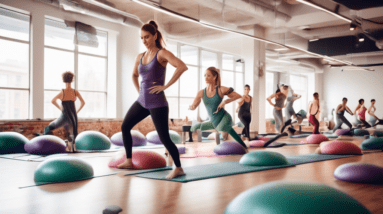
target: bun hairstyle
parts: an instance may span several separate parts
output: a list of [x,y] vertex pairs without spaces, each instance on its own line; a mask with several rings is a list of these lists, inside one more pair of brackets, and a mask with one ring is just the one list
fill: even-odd
[[215,67],[210,67],[206,69],[209,70],[212,74],[212,75],[216,77],[215,84],[220,87],[221,85],[220,69],[219,69]]
[[162,49],[164,47],[166,47],[166,45],[161,33],[158,29],[158,27],[157,23],[153,20],[149,21],[149,23],[145,24],[140,29],[148,32],[153,35],[153,36],[157,34],[157,38],[155,42],[157,48]]
[[67,71],[62,74],[62,78],[64,83],[70,83],[72,82],[75,75],[73,75],[75,74],[69,71]]

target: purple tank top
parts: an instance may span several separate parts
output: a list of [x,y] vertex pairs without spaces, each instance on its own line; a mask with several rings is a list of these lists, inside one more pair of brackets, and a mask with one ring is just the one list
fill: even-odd
[[165,94],[163,91],[158,94],[151,94],[149,88],[155,85],[164,85],[165,80],[166,68],[159,63],[157,59],[157,55],[160,50],[158,50],[155,56],[151,62],[145,65],[142,64],[142,59],[145,53],[143,55],[140,60],[140,63],[138,68],[139,72],[139,75],[141,75],[142,79],[140,87],[139,96],[137,101],[138,101],[140,105],[147,109],[159,108],[160,107],[168,106],[168,103],[166,99]]

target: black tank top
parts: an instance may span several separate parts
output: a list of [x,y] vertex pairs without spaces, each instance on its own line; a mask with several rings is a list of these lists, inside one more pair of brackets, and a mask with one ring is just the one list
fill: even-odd
[[[62,112],[66,117],[72,125],[74,138],[75,139],[78,133],[77,127],[78,123],[77,118],[77,114],[75,106],[75,101],[69,100],[65,100],[67,101],[62,101],[62,105],[63,109]],[[63,89],[63,99],[65,95],[65,94]],[[75,89],[74,92],[77,97]]]
[[238,113],[241,115],[244,114],[250,114],[250,108],[252,99],[250,97],[250,102],[243,101],[245,102],[241,105]]

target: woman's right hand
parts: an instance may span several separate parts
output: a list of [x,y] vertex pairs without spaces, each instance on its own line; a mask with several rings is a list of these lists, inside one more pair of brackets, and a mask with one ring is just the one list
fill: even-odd
[[189,106],[189,110],[195,110],[197,108],[195,107],[197,106],[191,105]]

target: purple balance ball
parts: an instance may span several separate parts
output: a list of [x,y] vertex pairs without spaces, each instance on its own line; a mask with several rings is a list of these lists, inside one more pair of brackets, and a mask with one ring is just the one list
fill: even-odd
[[334,172],[334,176],[336,179],[348,182],[359,183],[381,184],[383,184],[383,168],[372,164],[362,163],[346,163],[348,164],[339,165]]
[[179,154],[185,154],[186,150],[186,148],[184,147],[177,147],[179,152]]
[[232,155],[245,154],[246,152],[243,146],[236,142],[224,142],[220,144],[216,146],[215,145],[214,151],[216,154],[221,155]]
[[66,153],[66,145],[64,141],[60,138],[56,136],[50,135],[45,135],[43,136],[39,136],[32,139],[24,146],[25,151],[31,154],[42,155],[47,155],[59,153]]
[[[131,133],[133,142],[133,146],[145,146],[147,143],[146,137],[143,134],[136,130],[131,130]],[[115,134],[111,137],[111,142],[115,145],[120,146],[124,146],[123,142],[122,133],[123,132],[119,132]]]

